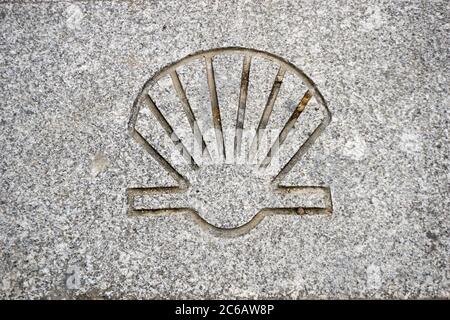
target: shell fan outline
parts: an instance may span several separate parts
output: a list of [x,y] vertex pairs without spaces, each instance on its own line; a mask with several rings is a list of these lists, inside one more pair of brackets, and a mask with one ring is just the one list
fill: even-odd
[[[134,102],[128,126],[129,133],[179,185],[168,187],[135,187],[127,189],[128,211],[129,216],[152,216],[182,214],[189,214],[201,228],[217,236],[231,237],[243,235],[253,229],[267,216],[274,215],[332,214],[331,188],[320,186],[283,186],[282,181],[313,144],[331,120],[331,114],[323,97],[312,80],[301,70],[289,62],[273,54],[253,49],[234,47],[229,47],[197,52],[166,66],[145,82]],[[248,109],[249,87],[252,88],[252,68],[255,60],[263,60],[276,66],[276,75],[272,82],[260,114],[255,115],[258,119],[254,132],[246,136],[246,109]],[[218,59],[231,56],[239,62],[240,72],[235,97],[234,123],[231,131],[224,130],[220,81],[215,67]],[[288,74],[297,78],[306,90],[289,110],[289,116],[277,132],[275,139],[269,140],[267,149],[263,151],[261,133],[266,131],[276,109],[278,96]],[[276,172],[268,170],[274,158],[285,145],[290,145],[289,139],[297,127],[299,119],[313,100],[321,114],[320,124],[308,131],[308,135]],[[209,109],[210,127],[213,133],[209,140],[205,134],[205,125],[199,125],[198,117],[207,111],[191,106],[190,86],[180,75],[180,69],[194,63],[203,66],[205,93],[208,99],[200,107]],[[185,162],[184,170],[168,159],[167,154],[163,154],[137,126],[144,105],[149,112]],[[165,78],[170,80],[168,84],[181,105],[180,111],[174,116],[175,109],[170,106],[164,110],[152,97],[150,91]],[[175,116],[182,117],[190,131],[193,141],[187,145],[185,136],[178,131],[173,120]],[[233,192],[255,193],[254,199],[233,205]],[[156,198],[140,207],[135,204],[142,198]],[[237,159],[242,153],[245,165],[237,164]],[[230,151],[236,159],[228,163]],[[231,212],[229,217],[223,218],[225,212]],[[210,192],[220,188],[223,193]],[[258,169],[251,171],[246,170],[250,166]],[[234,180],[227,189],[227,183],[230,179]],[[249,141],[244,149],[244,137]],[[264,155],[258,158],[260,150]]]

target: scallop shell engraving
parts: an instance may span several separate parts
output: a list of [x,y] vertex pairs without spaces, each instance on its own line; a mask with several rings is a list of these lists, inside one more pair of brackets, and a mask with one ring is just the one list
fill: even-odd
[[331,120],[331,115],[322,96],[312,81],[299,69],[287,61],[273,54],[252,49],[233,47],[214,49],[195,53],[163,68],[146,82],[134,102],[128,128],[130,134],[174,179],[177,185],[166,187],[135,187],[127,189],[128,214],[134,216],[150,216],[188,214],[204,229],[220,236],[237,236],[248,232],[270,215],[332,214],[332,205],[330,188],[322,186],[285,186],[282,181],[305,154]]

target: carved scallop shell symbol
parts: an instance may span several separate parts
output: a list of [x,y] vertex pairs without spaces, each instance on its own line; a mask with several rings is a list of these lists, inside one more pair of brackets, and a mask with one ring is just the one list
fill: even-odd
[[136,187],[128,189],[128,214],[134,216],[153,216],[189,213],[202,228],[219,236],[235,236],[244,234],[260,223],[267,216],[277,214],[295,215],[312,214],[330,214],[332,210],[331,192],[327,186],[286,186],[281,182],[307,151],[331,120],[331,116],[323,98],[313,82],[299,69],[287,61],[273,54],[252,49],[232,47],[215,49],[195,53],[165,67],[147,81],[134,102],[128,128],[131,135],[174,179],[178,185],[167,187]]

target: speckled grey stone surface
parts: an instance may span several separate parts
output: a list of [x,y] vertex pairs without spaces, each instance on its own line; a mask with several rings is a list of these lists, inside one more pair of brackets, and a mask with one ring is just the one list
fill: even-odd
[[[449,106],[448,57],[449,1],[351,1],[240,1],[68,2],[8,2],[0,4],[0,104],[0,298],[425,298],[449,298],[450,256],[449,227]],[[225,46],[249,47],[274,53],[292,62],[312,78],[326,99],[334,119],[306,156],[289,175],[285,183],[296,185],[328,185],[332,190],[334,209],[332,216],[280,216],[267,218],[247,235],[231,239],[220,238],[205,232],[187,216],[153,217],[129,217],[126,213],[126,191],[127,187],[167,185],[172,180],[142,148],[129,137],[126,129],[133,101],[145,81],[165,65],[196,51]],[[236,192],[236,202],[245,195]]]

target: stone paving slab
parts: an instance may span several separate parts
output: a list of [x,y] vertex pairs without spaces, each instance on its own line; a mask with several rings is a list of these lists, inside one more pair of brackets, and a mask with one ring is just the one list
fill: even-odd
[[[449,2],[445,1],[172,1],[72,1],[8,1],[0,3],[0,98],[1,104],[0,129],[0,298],[18,298],[449,298],[449,96],[448,67]],[[317,185],[330,187],[334,209],[331,215],[279,215],[267,217],[250,231],[237,237],[222,237],[206,231],[189,214],[136,217],[127,215],[127,187],[171,186],[174,180],[130,135],[127,128],[134,100],[145,82],[162,67],[197,51],[232,46],[252,48],[280,56],[304,71],[316,83],[332,115],[332,122],[285,179],[286,185]],[[246,183],[245,175],[218,169],[202,173],[215,182],[214,174],[234,182],[219,192],[216,185],[209,186],[212,197],[228,196],[215,207],[238,212],[245,202],[250,209],[257,192],[236,188]],[[206,86],[191,84],[188,89],[198,92],[191,102],[195,111],[208,120],[208,111],[202,111],[201,98],[209,96]],[[257,82],[267,95],[271,83],[250,73],[250,96]],[[238,98],[239,91],[219,91],[231,105]],[[219,75],[236,66],[232,59],[216,67]],[[277,69],[261,65],[259,70],[266,70],[272,80]],[[222,110],[224,122],[235,119],[235,115]],[[256,94],[251,103],[260,104],[265,100]],[[188,83],[187,73],[179,73],[183,82]]]

